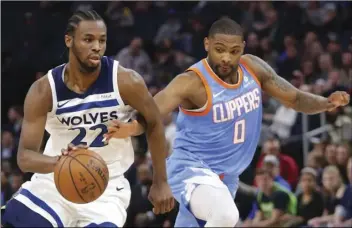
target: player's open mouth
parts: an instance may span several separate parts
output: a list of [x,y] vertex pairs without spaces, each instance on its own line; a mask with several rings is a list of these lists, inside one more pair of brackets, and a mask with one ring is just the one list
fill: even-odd
[[91,56],[89,59],[90,62],[96,65],[97,64],[99,64],[101,60],[99,56]]
[[221,70],[226,72],[227,71],[231,70],[230,69],[230,67],[226,66],[221,66]]

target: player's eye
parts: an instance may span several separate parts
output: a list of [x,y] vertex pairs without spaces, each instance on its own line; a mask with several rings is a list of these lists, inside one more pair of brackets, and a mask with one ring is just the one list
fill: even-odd
[[100,40],[100,43],[105,43],[107,41],[105,40]]
[[231,54],[235,55],[239,53],[239,50],[235,50],[231,51]]
[[220,48],[216,48],[216,50],[218,53],[222,53],[224,51]]
[[85,38],[84,41],[88,43],[92,41],[93,40],[89,38]]

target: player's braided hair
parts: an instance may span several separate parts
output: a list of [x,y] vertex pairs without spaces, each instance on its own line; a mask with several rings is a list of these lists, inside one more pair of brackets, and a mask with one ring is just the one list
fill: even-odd
[[209,37],[213,37],[216,34],[235,35],[243,36],[243,30],[241,26],[238,23],[231,19],[227,17],[224,17],[214,22],[211,27],[208,34]]
[[104,21],[103,19],[96,11],[92,10],[87,10],[89,11],[78,11],[74,13],[68,21],[68,24],[65,33],[69,35],[73,35],[74,32],[78,25],[81,21]]

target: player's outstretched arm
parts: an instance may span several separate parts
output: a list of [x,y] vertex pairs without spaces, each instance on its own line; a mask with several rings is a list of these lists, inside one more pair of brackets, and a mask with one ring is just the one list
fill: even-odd
[[241,57],[245,62],[254,72],[259,79],[261,83],[263,91],[264,91],[278,100],[283,104],[288,107],[292,108],[297,111],[309,114],[314,114],[326,111],[330,111],[340,106],[344,106],[348,104],[350,100],[350,96],[346,92],[338,91],[331,94],[328,98],[310,93],[302,91],[296,88],[291,84],[277,74],[266,62],[259,58],[255,56],[247,54]]
[[52,105],[52,97],[49,82],[47,76],[46,76],[33,83],[27,94],[24,104],[24,115],[17,157],[18,166],[23,172],[46,173],[50,173],[54,171],[55,165],[60,157],[53,157],[45,155],[39,152],[42,141],[46,122],[47,114],[51,109]]
[[[187,72],[181,74],[177,76],[161,91],[154,96],[154,100],[160,112],[162,118],[170,113],[178,107],[185,100],[189,99],[193,86],[201,82],[198,76],[192,77],[191,72]],[[104,136],[108,139],[112,137],[119,138],[123,138],[131,136],[136,136],[144,133],[146,128],[146,123],[144,118],[138,112],[137,120],[130,123],[122,123],[118,121],[112,121],[116,125],[109,128],[109,133]],[[114,134],[111,133],[114,132]]]
[[124,102],[134,108],[143,116],[146,124],[146,135],[152,158],[153,170],[153,184],[149,197],[155,208],[155,214],[169,212],[174,206],[173,196],[167,183],[166,164],[166,158],[167,154],[166,147],[166,140],[164,132],[164,129],[159,110],[148,90],[141,76],[137,72],[120,67],[119,69],[118,82],[120,94]]

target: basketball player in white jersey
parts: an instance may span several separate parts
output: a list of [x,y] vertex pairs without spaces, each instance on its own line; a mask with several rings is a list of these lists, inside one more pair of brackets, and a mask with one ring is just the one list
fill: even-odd
[[[24,103],[24,117],[17,158],[19,167],[22,171],[35,173],[30,181],[23,184],[21,188],[7,204],[2,223],[6,227],[67,227],[123,227],[126,219],[126,211],[130,198],[130,185],[123,175],[134,161],[134,153],[130,138],[109,140],[109,144],[103,141],[103,136],[107,131],[107,126],[112,120],[117,119],[123,122],[129,121],[133,110],[137,110],[148,124],[146,133],[153,160],[153,184],[150,190],[149,198],[154,206],[154,210],[156,214],[169,212],[173,207],[174,201],[167,181],[165,164],[166,148],[164,131],[159,112],[140,75],[132,70],[124,68],[115,61],[104,56],[106,48],[106,26],[102,18],[94,11],[78,11],[69,20],[65,38],[65,43],[69,50],[69,62],[49,71],[46,76],[36,81],[29,90]],[[81,147],[87,147],[101,155],[108,165],[110,177],[107,189],[100,198],[95,201],[85,204],[74,204],[64,199],[56,189],[53,176],[54,167],[62,157],[74,150],[76,146]],[[39,151],[45,129],[51,134],[42,155]],[[74,145],[64,150],[61,154],[61,149],[68,145]]]

